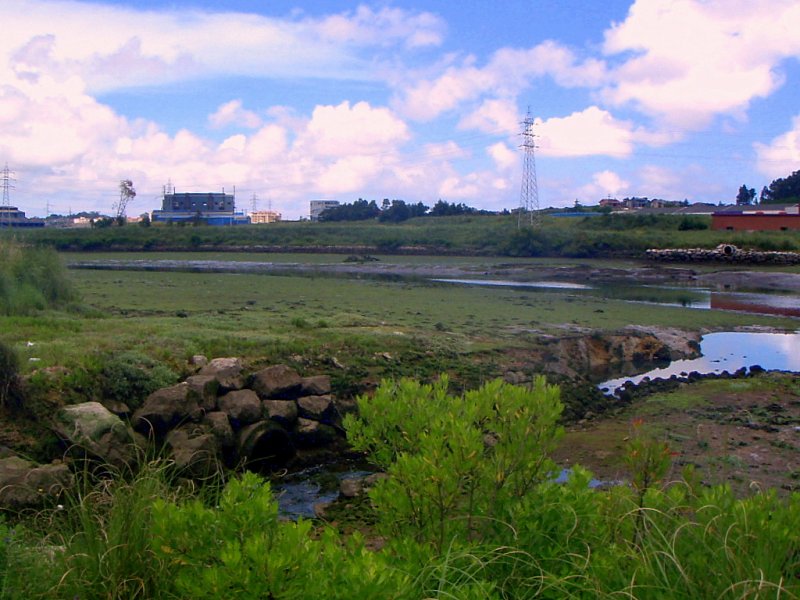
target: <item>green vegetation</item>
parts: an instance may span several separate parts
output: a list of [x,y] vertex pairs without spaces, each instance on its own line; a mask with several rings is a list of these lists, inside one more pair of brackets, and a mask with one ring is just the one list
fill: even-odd
[[[736,499],[728,487],[701,487],[689,469],[680,483],[663,482],[670,448],[635,433],[628,448],[631,484],[593,489],[588,472],[576,466],[563,484],[552,481],[548,451],[557,437],[558,390],[539,380],[532,391],[494,382],[462,396],[448,396],[444,383],[426,387],[410,381],[385,382],[373,398],[361,397],[362,418],[350,422],[357,440],[377,464],[387,465],[388,477],[369,492],[379,530],[344,536],[323,522],[281,520],[269,484],[250,472],[227,483],[219,494],[208,488],[199,497],[173,487],[163,466],[153,462],[132,480],[105,479],[61,507],[42,512],[27,527],[0,525],[0,598],[335,598],[440,599],[595,598],[676,599],[793,598],[800,594],[800,494],[781,499],[773,491]],[[374,550],[380,532],[387,533],[381,550]]]
[[30,314],[48,308],[63,307],[74,301],[76,297],[59,257],[52,249],[30,247],[8,240],[0,240],[0,315],[17,315]]
[[767,250],[775,249],[798,250],[800,246],[796,235],[790,232],[748,233],[706,230],[711,218],[664,215],[611,214],[598,217],[558,218],[545,214],[541,230],[518,229],[516,215],[467,214],[458,216],[430,216],[410,218],[401,222],[377,222],[377,214],[359,222],[287,222],[262,225],[229,227],[185,226],[121,227],[87,230],[53,229],[33,230],[18,234],[32,243],[73,251],[126,250],[261,250],[324,249],[350,253],[354,251],[478,255],[592,257],[640,257],[648,248],[693,247],[712,248],[722,243],[734,243],[743,247]]

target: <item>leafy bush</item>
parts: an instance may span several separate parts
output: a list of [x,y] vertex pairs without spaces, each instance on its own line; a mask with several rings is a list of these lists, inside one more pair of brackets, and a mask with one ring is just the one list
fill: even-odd
[[134,352],[128,352],[120,355],[103,357],[98,375],[100,393],[103,399],[124,402],[132,409],[138,408],[146,397],[151,393],[159,389],[176,383],[180,376],[162,363],[156,361],[145,355]]
[[8,315],[21,315],[48,308],[62,307],[76,300],[76,295],[67,277],[65,268],[54,250],[45,248],[35,248],[8,241],[0,242],[0,313]]
[[358,399],[359,415],[346,417],[345,424],[350,442],[356,449],[368,452],[371,460],[390,475],[371,491],[383,532],[394,537],[406,535],[431,544],[440,551],[455,540],[478,540],[486,538],[495,527],[496,519],[512,503],[525,496],[538,484],[553,476],[554,466],[547,456],[563,432],[557,424],[562,409],[558,387],[547,385],[543,377],[537,378],[531,389],[507,385],[498,379],[460,397],[449,396],[447,377],[442,377],[436,384],[424,385],[405,379],[396,383],[384,382],[373,397],[362,396]]
[[0,340],[0,406],[5,407],[12,406],[16,404],[18,400],[18,395],[19,359],[13,347]]

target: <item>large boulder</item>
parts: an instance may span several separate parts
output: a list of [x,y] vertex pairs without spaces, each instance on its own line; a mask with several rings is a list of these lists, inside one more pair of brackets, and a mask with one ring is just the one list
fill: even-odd
[[213,433],[209,432],[198,426],[190,425],[170,431],[165,438],[165,443],[169,452],[169,456],[184,475],[194,478],[203,478],[211,476],[218,472],[221,468],[218,442]]
[[98,402],[87,402],[65,407],[57,412],[54,419],[54,428],[58,434],[72,446],[79,448],[113,466],[120,467],[133,464],[137,459],[137,446],[132,432],[122,420]]
[[299,418],[293,432],[293,437],[297,444],[302,447],[315,447],[324,446],[333,443],[337,438],[337,431],[332,427],[314,420]]
[[222,392],[237,390],[244,388],[245,380],[243,374],[243,366],[241,360],[237,358],[216,358],[212,360],[198,372],[198,375],[207,376],[213,376],[218,382]]
[[149,395],[142,406],[133,414],[132,423],[134,429],[147,435],[152,434],[161,436],[171,429],[186,421],[198,421],[202,418],[203,412],[189,386],[185,381],[176,385],[158,390]]
[[248,425],[260,420],[262,415],[262,404],[256,392],[248,389],[229,392],[218,399],[218,406],[220,411],[228,415],[234,429],[238,429],[245,425]]
[[262,399],[293,399],[297,398],[302,388],[303,380],[295,370],[286,365],[275,365],[260,370],[252,375],[250,386]]
[[37,508],[48,502],[54,502],[64,491],[74,487],[74,476],[67,466],[63,464],[38,465],[15,456],[8,456],[0,460],[0,507],[11,510],[19,510],[27,508]]
[[217,396],[220,385],[216,377],[212,375],[192,375],[186,379],[190,392],[195,398],[198,404],[204,411],[209,412],[216,409]]
[[228,417],[225,413],[217,411],[206,414],[203,420],[203,423],[209,431],[216,438],[219,445],[223,450],[231,448],[235,445],[235,436]]
[[319,375],[302,378],[302,386],[300,392],[300,396],[318,396],[329,395],[331,392],[331,386],[330,377],[326,375]]
[[298,408],[297,403],[293,400],[264,400],[263,405],[264,411],[268,418],[288,428],[292,428],[297,420],[298,414]]
[[330,424],[336,420],[337,414],[335,406],[330,395],[323,395],[321,396],[308,396],[299,398],[297,401],[298,412],[300,417]]

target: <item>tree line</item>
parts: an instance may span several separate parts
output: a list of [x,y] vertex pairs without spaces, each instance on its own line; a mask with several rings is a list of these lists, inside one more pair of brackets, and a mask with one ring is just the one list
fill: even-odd
[[[764,204],[788,204],[800,202],[800,170],[799,170],[784,178],[778,178],[772,181],[769,186],[764,186],[759,196],[759,203]],[[739,188],[736,200],[736,205],[748,205],[755,204],[756,192],[755,188],[749,188],[744,184]]]
[[401,222],[415,217],[428,216],[437,217],[476,214],[494,214],[490,211],[480,210],[461,203],[449,203],[440,199],[432,208],[420,202],[412,204],[399,199],[384,199],[380,207],[375,200],[367,200],[360,198],[352,203],[346,203],[327,209],[321,213],[319,220],[328,222],[339,221],[352,221],[375,220],[382,222]]

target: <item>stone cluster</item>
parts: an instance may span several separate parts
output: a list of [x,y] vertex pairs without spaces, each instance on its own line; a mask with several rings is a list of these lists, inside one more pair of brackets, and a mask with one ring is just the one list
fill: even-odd
[[794,252],[761,251],[749,250],[743,250],[729,244],[722,244],[713,249],[692,248],[686,249],[647,249],[647,259],[671,262],[723,262],[739,264],[766,264],[785,265],[800,264],[800,253]]
[[354,405],[337,401],[331,393],[330,379],[326,376],[301,377],[294,369],[285,365],[270,366],[247,375],[239,358],[218,358],[208,361],[202,357],[194,357],[199,370],[183,382],[152,392],[127,422],[98,403],[92,402],[65,407],[55,417],[55,430],[66,442],[112,465],[136,463],[144,448],[158,448],[190,477],[201,478],[215,473],[222,467],[243,467],[266,471],[285,465],[300,450],[330,445],[344,440],[341,419]]

